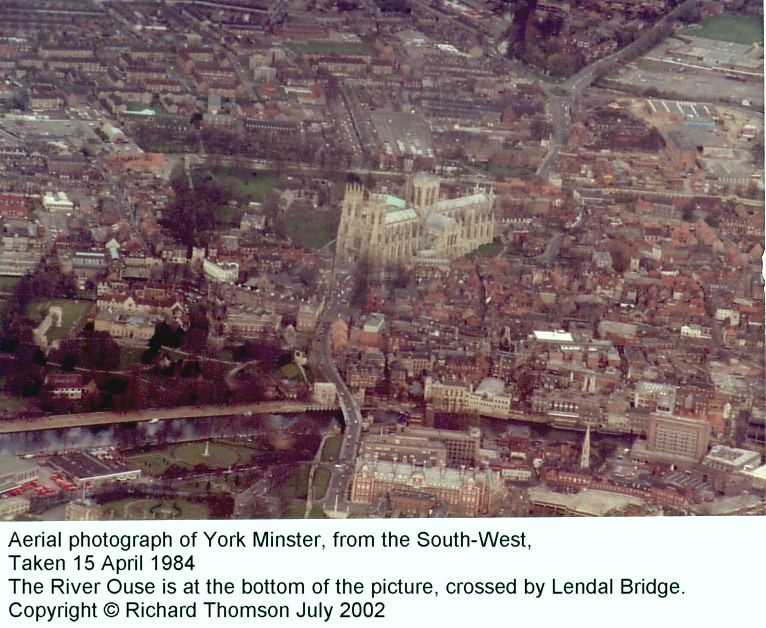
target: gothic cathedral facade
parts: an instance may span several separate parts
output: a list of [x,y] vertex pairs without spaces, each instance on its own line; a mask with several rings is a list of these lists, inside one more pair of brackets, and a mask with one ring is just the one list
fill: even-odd
[[471,195],[449,199],[440,199],[440,178],[430,173],[419,173],[408,178],[403,199],[389,194],[371,192],[359,184],[348,184],[342,203],[336,246],[336,261],[353,263],[366,258],[373,268],[383,269],[401,264],[420,260],[424,262],[450,259],[461,256],[494,239],[494,192],[476,189]]

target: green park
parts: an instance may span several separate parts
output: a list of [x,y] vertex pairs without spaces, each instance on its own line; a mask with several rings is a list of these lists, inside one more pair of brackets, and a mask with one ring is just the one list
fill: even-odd
[[720,41],[752,45],[763,41],[763,25],[760,19],[753,19],[740,16],[721,15],[706,17],[700,24],[691,26],[685,29],[682,34],[686,35]]

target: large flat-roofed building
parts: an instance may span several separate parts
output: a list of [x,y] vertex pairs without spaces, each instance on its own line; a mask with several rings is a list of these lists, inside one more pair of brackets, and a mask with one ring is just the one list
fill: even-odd
[[223,335],[246,339],[251,338],[257,338],[265,332],[274,332],[279,329],[283,317],[278,313],[265,309],[260,309],[245,311],[242,310],[238,311],[231,310],[227,313],[226,318],[221,324],[221,332]]
[[0,498],[0,519],[4,519],[8,520],[25,513],[29,511],[30,507],[30,501],[23,497],[7,497],[3,498]]
[[124,460],[116,454],[105,450],[95,450],[91,452],[73,452],[53,455],[49,459],[51,465],[71,478],[78,487],[87,484],[93,485],[100,483],[119,480],[123,481],[139,478],[141,473],[140,469],[132,467]]
[[444,466],[455,468],[462,466],[473,467],[478,466],[480,454],[481,432],[477,427],[467,431],[463,431],[406,426],[392,432],[366,435],[360,446],[360,458],[364,458],[394,461],[413,462],[417,465]]
[[92,500],[88,499],[78,499],[68,503],[65,512],[65,517],[67,521],[89,521],[100,520],[102,516],[102,507]]
[[337,388],[335,384],[330,382],[315,382],[313,386],[312,401],[324,406],[331,407],[337,404]]
[[595,517],[612,514],[623,513],[630,507],[642,509],[646,507],[646,501],[638,497],[597,490],[586,490],[575,493],[566,494],[553,491],[541,486],[537,486],[529,489],[528,493],[531,505],[548,513],[558,515]]
[[651,415],[648,422],[647,445],[648,452],[697,461],[701,461],[707,453],[711,429],[711,425],[705,421],[683,417],[673,416]]
[[672,385],[645,381],[641,381],[636,384],[633,400],[635,408],[646,408],[663,412],[674,412],[676,403],[677,387]]
[[94,319],[94,331],[106,331],[112,338],[122,338],[138,340],[148,340],[154,335],[156,323],[162,318],[158,316],[149,314],[128,314],[106,310],[101,310]]
[[380,435],[376,434],[371,434],[364,439],[360,447],[360,455],[364,458],[376,458],[393,462],[401,460],[420,465],[427,464],[432,466],[447,465],[447,450],[444,443],[424,437],[412,436],[401,434]]
[[504,419],[509,417],[513,399],[511,395],[505,392],[503,382],[496,378],[484,378],[475,391],[470,385],[459,382],[443,382],[435,381],[430,377],[425,377],[424,397],[434,410],[456,413],[468,413]]
[[206,258],[203,262],[203,271],[207,279],[211,281],[232,284],[236,282],[239,274],[239,265],[235,262],[215,262]]
[[761,465],[761,455],[757,452],[748,450],[733,448],[722,445],[714,445],[703,460],[703,465],[724,471],[733,472],[739,471],[746,468],[752,469]]
[[38,478],[39,468],[37,465],[12,455],[0,454],[0,493],[6,492],[19,487]]

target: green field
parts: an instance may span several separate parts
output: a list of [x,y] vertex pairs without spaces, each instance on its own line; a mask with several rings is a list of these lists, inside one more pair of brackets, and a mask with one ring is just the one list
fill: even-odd
[[287,236],[297,245],[313,248],[322,248],[336,238],[339,221],[339,213],[335,211],[312,211],[308,212],[289,213],[281,217],[280,221]]
[[327,438],[324,445],[321,456],[321,462],[335,462],[339,454],[342,445],[343,437],[339,435],[333,436]]
[[285,45],[296,54],[303,54],[310,53],[326,55],[334,54],[343,55],[367,54],[372,55],[374,51],[366,44],[359,42],[314,41],[307,41],[305,42],[289,42]]
[[[306,505],[304,501],[296,501],[291,504],[288,517],[295,519],[301,519],[305,518],[305,513]],[[308,519],[325,519],[327,518],[322,509],[321,506],[315,504],[311,506]]]
[[210,513],[206,505],[184,500],[160,500],[149,498],[143,499],[125,499],[107,503],[102,505],[103,519],[126,520],[187,519],[208,519]]
[[139,347],[128,345],[120,345],[120,367],[123,369],[127,369],[133,366],[141,364],[141,358],[147,347]]
[[303,464],[302,466],[293,468],[283,483],[275,488],[277,496],[304,500],[307,498],[308,490],[308,483],[310,471],[310,467]]
[[0,410],[11,413],[23,411],[28,409],[28,405],[26,399],[21,397],[17,397],[1,394],[0,395]]
[[141,454],[129,458],[131,463],[138,466],[144,474],[157,477],[161,475],[167,470],[170,465],[170,460],[166,457],[159,454]]
[[313,498],[319,500],[324,498],[329,484],[330,476],[330,471],[325,469],[316,469],[314,477],[314,491]]
[[[211,172],[213,181],[232,195],[233,199],[240,203],[244,203],[252,201],[261,202],[268,193],[273,190],[278,180],[277,175],[270,171],[260,171],[256,172],[235,170],[224,168],[217,168]],[[215,208],[217,225],[229,226],[236,225],[241,217],[241,211],[237,206],[226,206]],[[201,174],[207,172],[203,170],[193,170],[192,177],[196,182]]]
[[644,59],[640,59],[635,62],[636,67],[644,71],[649,72],[668,72],[668,65],[656,61]]
[[241,201],[262,201],[266,194],[275,188],[277,181],[277,175],[270,171],[258,171],[257,174],[246,171],[242,172],[224,168],[213,170],[212,176],[214,181],[227,190],[237,199]]
[[289,512],[286,518],[299,519],[304,518],[306,505],[304,501],[296,501],[291,504],[289,508]]
[[290,362],[279,369],[279,370],[283,376],[291,379],[302,380],[302,377],[300,373],[300,369],[298,367],[294,362]]
[[28,306],[26,314],[31,319],[39,323],[45,318],[51,306],[58,306],[62,308],[62,322],[61,327],[51,326],[47,335],[49,340],[65,338],[75,333],[84,327],[88,313],[94,305],[92,301],[76,300],[54,299],[53,300],[35,301]]
[[[174,447],[172,450],[172,455],[175,460],[191,467],[201,464],[210,467],[227,467],[241,462],[241,457],[239,451],[235,448],[213,442],[207,443],[188,443]],[[208,456],[204,455],[207,450]]]
[[8,291],[12,290],[22,277],[7,277],[3,276],[5,277],[0,277],[0,291]]
[[322,509],[321,506],[316,505],[312,505],[312,507],[309,514],[309,518],[314,519],[325,519],[327,518]]
[[131,457],[130,461],[140,467],[144,473],[153,476],[160,476],[173,464],[189,470],[200,464],[212,469],[228,468],[233,465],[246,464],[252,460],[258,449],[247,444],[229,441],[210,441],[208,450],[209,456],[204,456],[206,442],[185,443],[163,448],[149,453],[139,454]]
[[215,210],[216,224],[220,226],[231,227],[238,225],[241,215],[241,211],[236,207],[228,206],[218,207]]
[[760,19],[737,16],[711,16],[706,18],[698,25],[691,26],[685,29],[682,34],[697,37],[727,42],[746,44],[753,44],[763,41],[763,25]]

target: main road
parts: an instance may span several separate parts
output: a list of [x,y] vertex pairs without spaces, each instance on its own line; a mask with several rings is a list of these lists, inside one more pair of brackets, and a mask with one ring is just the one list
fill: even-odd
[[124,413],[110,412],[100,412],[44,416],[31,418],[0,420],[0,434],[4,434],[94,426],[138,422],[156,423],[160,421],[214,417],[226,417],[236,415],[249,416],[263,414],[294,414],[311,411],[332,411],[334,407],[296,401],[279,400],[222,406],[182,406],[174,408],[157,408]]
[[650,27],[636,40],[624,48],[585,67],[565,81],[556,85],[543,87],[549,98],[549,112],[552,130],[548,151],[537,171],[537,175],[548,180],[560,152],[566,144],[570,119],[580,94],[593,83],[599,73],[608,70],[616,64],[626,61],[642,53],[647,43],[651,42],[665,26],[678,16],[700,4],[700,0],[686,0]]
[[361,409],[357,400],[351,393],[339,373],[334,361],[331,344],[331,325],[346,300],[351,283],[351,275],[338,271],[334,280],[331,296],[327,302],[321,318],[318,337],[312,352],[312,360],[326,381],[336,384],[339,405],[344,417],[345,425],[343,440],[335,468],[331,472],[331,476],[323,504],[323,509],[329,516],[342,517],[347,513],[349,489],[354,469],[362,426],[362,418]]

